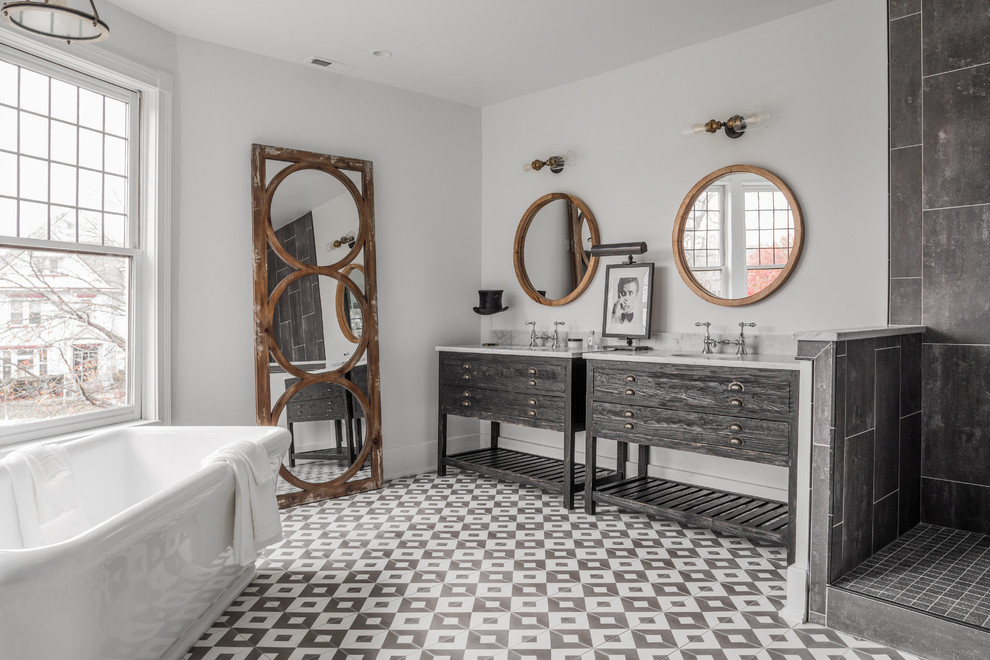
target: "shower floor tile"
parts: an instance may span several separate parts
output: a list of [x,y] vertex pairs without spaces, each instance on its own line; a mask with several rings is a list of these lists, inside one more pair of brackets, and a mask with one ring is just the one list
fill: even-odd
[[255,580],[187,654],[185,660],[218,659],[285,660],[376,659],[565,660],[632,659],[915,660],[914,656],[811,624],[791,626],[779,616],[785,593],[784,548],[602,506],[596,516],[563,509],[561,497],[531,487],[453,470],[445,477],[429,474],[393,480],[380,490],[282,510],[284,540],[263,553]]
[[920,524],[840,579],[836,586],[990,630],[990,536],[926,524]]

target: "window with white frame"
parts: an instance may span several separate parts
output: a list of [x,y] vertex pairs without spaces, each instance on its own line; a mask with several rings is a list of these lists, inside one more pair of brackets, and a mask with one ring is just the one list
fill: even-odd
[[723,186],[712,185],[700,194],[687,218],[683,239],[683,244],[688,266],[699,283],[715,296],[723,295],[725,275],[724,223],[725,211],[725,192]]
[[140,93],[6,47],[0,47],[0,309],[7,308],[6,320],[0,314],[0,428],[6,433],[31,428],[83,428],[141,417],[140,374],[144,358],[136,334],[140,313],[133,292],[143,290],[142,276],[149,258],[140,241]]

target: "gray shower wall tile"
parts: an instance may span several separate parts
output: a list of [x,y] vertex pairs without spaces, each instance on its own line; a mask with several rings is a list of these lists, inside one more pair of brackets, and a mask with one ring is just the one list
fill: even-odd
[[922,325],[922,281],[921,277],[907,279],[891,279],[889,283],[889,323],[895,325]]
[[889,23],[888,40],[889,65],[888,70],[889,128],[890,147],[894,148],[920,144],[922,124],[922,61],[921,16],[916,14]]
[[845,409],[845,437],[856,435],[874,427],[875,350],[876,346],[876,338],[847,341]]
[[888,5],[888,19],[895,20],[910,14],[920,12],[921,10],[921,0],[889,0]]
[[922,340],[923,334],[901,335],[901,362],[900,415],[903,417],[922,410],[922,392],[921,388],[922,376]]
[[900,419],[899,500],[899,533],[904,534],[920,522],[922,453],[921,430],[922,414],[917,413]]
[[990,487],[964,483],[924,478],[922,482],[922,509],[921,514],[922,522],[983,534],[990,534],[990,516],[986,515],[990,508]]
[[834,414],[833,409],[834,370],[833,361],[833,344],[826,344],[825,349],[819,352],[813,364],[813,416],[812,441],[816,444],[830,445]]
[[[874,500],[877,501],[895,492],[898,488],[899,476],[900,394],[900,376],[901,356],[899,347],[876,351],[875,430],[874,473]],[[893,526],[896,530],[896,504]]]
[[869,557],[872,552],[873,518],[873,477],[874,433],[872,430],[846,439],[844,453],[843,535],[843,572],[848,571]]
[[[925,344],[923,351],[924,365],[922,432],[923,444],[922,473],[924,477],[990,486],[990,346]],[[981,514],[989,520],[987,509]]]
[[835,403],[833,455],[832,460],[833,469],[831,486],[832,498],[832,511],[836,523],[843,521],[843,503],[845,476],[844,470],[846,427],[846,380],[848,356],[836,357],[834,366],[835,372],[833,399]]
[[875,503],[873,511],[872,553],[878,552],[898,537],[898,494],[895,492]]
[[929,76],[976,65],[990,62],[990,41],[987,37],[990,32],[990,4],[985,0],[939,0],[925,3],[923,11],[923,23],[924,75]]
[[924,152],[923,175],[923,197],[925,209],[932,209],[990,203],[990,177],[986,176],[986,167],[990,159],[990,124],[987,120],[987,106],[990,95],[990,64],[925,78],[923,82],[923,140]]
[[890,150],[889,174],[890,180],[889,222],[890,278],[921,277],[922,253],[921,249],[922,237],[922,150],[920,145]]
[[923,321],[927,328],[925,342],[979,344],[990,343],[990,296],[988,292],[990,273],[990,205],[928,211],[924,212],[923,281],[924,314]]

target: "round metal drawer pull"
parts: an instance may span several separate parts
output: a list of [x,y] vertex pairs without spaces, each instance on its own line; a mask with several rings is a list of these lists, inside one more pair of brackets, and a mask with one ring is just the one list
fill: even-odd
[[744,429],[742,425],[738,423],[732,423],[729,427],[729,431],[736,433],[742,432]]
[[622,414],[626,417],[631,418],[635,417],[635,415],[634,411],[628,410],[626,411]]
[[626,423],[622,426],[626,429],[627,429],[631,430],[634,429],[634,424],[630,423]]
[[535,410],[529,410],[528,412],[529,416],[534,417],[537,415],[537,411]]
[[471,367],[472,366],[468,363],[463,363],[462,366],[463,369],[470,369]]
[[471,403],[470,401],[463,401],[461,405],[464,407],[470,407]]
[[745,389],[743,384],[736,381],[734,381],[729,384],[728,389],[734,392],[743,392]]
[[745,442],[743,440],[737,437],[731,437],[728,442],[732,445],[738,446],[742,446]]
[[533,368],[529,368],[527,372],[531,375],[536,375],[537,373],[537,369]]
[[462,379],[465,380],[471,380],[471,375],[469,374],[463,374]]
[[742,407],[743,405],[743,401],[737,398],[732,398],[729,402],[730,407],[731,406],[738,407]]
[[465,390],[464,392],[463,390],[462,396],[466,397],[470,397],[471,396],[471,392],[469,390]]
[[626,382],[636,382],[636,377],[632,375],[628,375],[624,378]]
[[631,395],[629,396],[635,395],[635,391],[632,389],[626,389],[625,391],[625,395]]
[[537,385],[537,381],[533,379],[532,379],[528,381],[528,384],[531,386],[535,386]]
[[537,400],[533,399],[529,399],[528,404],[532,406],[538,405],[537,404]]

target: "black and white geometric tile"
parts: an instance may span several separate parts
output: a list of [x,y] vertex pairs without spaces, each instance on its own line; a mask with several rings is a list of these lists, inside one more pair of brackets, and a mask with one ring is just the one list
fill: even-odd
[[792,627],[778,615],[784,596],[784,549],[602,506],[595,517],[562,508],[560,497],[526,486],[453,470],[445,478],[430,474],[389,481],[382,490],[283,510],[284,541],[266,551],[255,580],[188,653],[186,660],[466,660],[915,660],[912,656],[810,623]]

